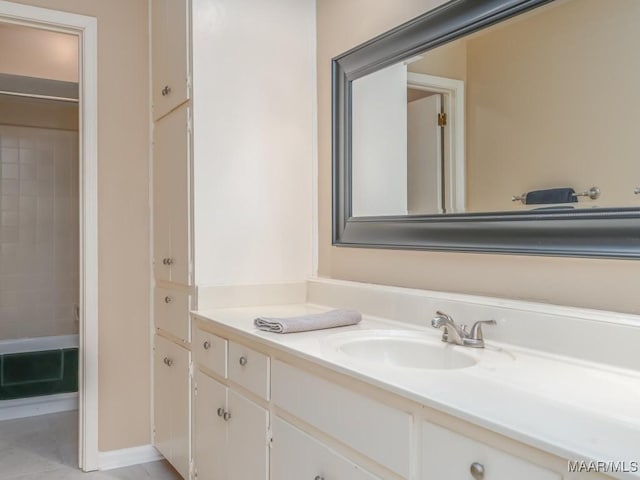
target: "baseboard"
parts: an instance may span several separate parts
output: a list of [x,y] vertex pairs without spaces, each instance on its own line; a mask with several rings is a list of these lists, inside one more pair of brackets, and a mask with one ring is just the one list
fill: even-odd
[[161,460],[162,456],[153,445],[149,444],[130,448],[108,451],[99,453],[98,466],[98,470],[108,470]]
[[0,421],[5,420],[15,419],[35,416],[74,410],[78,409],[78,393],[63,393],[60,394],[0,401]]

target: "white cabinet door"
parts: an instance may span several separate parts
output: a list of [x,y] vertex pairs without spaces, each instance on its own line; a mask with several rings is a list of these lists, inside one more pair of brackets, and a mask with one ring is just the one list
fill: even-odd
[[193,416],[195,465],[200,480],[237,479],[268,480],[268,415],[267,410],[203,373],[197,369],[194,400],[194,418]]
[[225,422],[223,417],[218,414],[218,409],[226,409],[227,402],[225,386],[197,370],[195,376],[194,415],[193,419],[194,439],[194,456],[195,466],[199,479],[203,480],[228,479],[226,467],[228,453],[227,442],[227,430],[228,422]]
[[190,155],[189,108],[185,106],[168,115],[155,124],[154,129],[153,163],[154,179],[154,271],[156,279],[186,285],[191,285],[190,210],[191,180]]
[[272,424],[273,442],[271,453],[271,480],[300,479],[310,479],[322,478],[326,480],[339,480],[343,479],[356,480],[379,480],[379,478],[361,468],[310,436],[276,416]]
[[[450,480],[472,480],[477,477],[486,480],[562,480],[562,475],[531,463],[525,460],[508,454],[441,427],[423,421],[422,430],[422,450],[421,454],[422,468],[421,480],[445,479]],[[472,468],[476,471],[476,476],[472,476]],[[478,474],[480,470],[484,471],[483,475]]]
[[189,98],[189,65],[190,61],[189,46],[189,30],[190,9],[188,0],[152,0],[151,5],[152,27],[152,63],[153,115],[155,120],[159,119],[184,102]]
[[154,444],[165,457],[184,478],[189,478],[190,448],[190,383],[189,374],[190,352],[160,336],[155,335],[154,370]]
[[235,479],[268,480],[268,450],[269,440],[267,435],[268,429],[268,415],[267,410],[229,388],[228,395],[228,410],[231,416],[228,421],[229,425],[228,464],[229,479]]

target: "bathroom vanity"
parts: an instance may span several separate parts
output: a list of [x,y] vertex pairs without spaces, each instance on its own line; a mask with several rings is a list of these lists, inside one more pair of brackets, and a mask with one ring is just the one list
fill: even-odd
[[[516,320],[518,302],[511,302],[512,319],[498,311],[508,302],[485,299],[498,315],[498,324],[485,332],[486,349],[475,349],[442,343],[439,331],[414,323],[366,315],[360,325],[285,335],[257,331],[252,320],[261,315],[281,317],[318,313],[334,306],[345,306],[345,296],[367,297],[368,309],[379,309],[390,294],[397,309],[421,318],[425,326],[432,312],[416,310],[416,305],[443,305],[458,311],[466,305],[442,294],[319,280],[311,282],[309,292],[314,300],[333,298],[327,307],[309,303],[214,309],[193,314],[193,366],[192,397],[193,473],[202,479],[417,479],[512,479],[535,480],[609,477],[585,470],[592,461],[620,465],[620,471],[608,473],[614,478],[640,478],[636,466],[640,440],[640,376],[637,371],[490,340],[501,330],[525,329],[543,313],[530,313],[528,321]],[[578,309],[564,309],[559,315],[580,314]]]
[[[269,160],[251,151],[247,165],[237,163],[237,147],[251,143],[240,137],[217,155],[209,156],[209,134],[225,139],[227,90],[207,88],[217,76],[217,58],[257,58],[255,39],[244,56],[210,48],[239,41],[219,42],[206,2],[181,2],[180,20],[190,34],[178,29],[181,68],[192,69],[199,102],[190,99],[189,75],[180,74],[180,87],[170,87],[162,58],[155,59],[154,86],[154,269],[155,275],[154,444],[185,478],[205,480],[373,479],[410,480],[637,478],[640,447],[640,321],[638,316],[506,300],[318,279],[308,280],[313,232],[300,226],[312,210],[298,190],[265,211],[262,204],[284,185],[310,185],[296,153],[284,167],[273,163],[300,135],[265,116],[262,138],[285,132]],[[588,116],[581,108],[587,105],[600,115],[612,103],[608,95],[583,100],[604,85],[595,72],[626,80],[630,86],[612,90],[633,92],[637,78],[597,66],[595,52],[608,62],[614,57],[593,40],[603,17],[628,19],[630,10],[613,9],[610,2],[523,0],[454,0],[366,42],[333,53],[331,92],[320,90],[319,112],[331,108],[332,149],[320,115],[320,178],[329,177],[326,163],[332,155],[332,247],[320,244],[321,271],[338,276],[326,253],[352,247],[630,259],[640,258],[637,151],[610,150],[595,142],[603,138],[613,147],[636,145],[635,119],[624,117],[640,108],[618,108],[616,123],[590,119],[586,128],[572,128]],[[256,331],[252,322],[257,315],[292,316],[340,307],[357,309],[366,316],[360,325],[330,330],[282,335]],[[411,143],[406,122],[411,102],[438,96],[432,132],[441,143],[431,170],[405,156]],[[428,323],[439,310],[463,324],[495,319],[496,325],[485,327],[486,349],[447,345]],[[529,193],[555,187],[574,192],[567,203],[542,207],[525,203]],[[586,18],[572,34],[587,52],[562,51],[568,59],[587,58],[579,67],[557,59],[571,20]],[[503,53],[515,45],[528,45],[532,52],[510,51],[504,71],[474,52]],[[301,53],[293,50],[283,61],[282,72],[306,72]],[[269,23],[254,12],[238,11],[238,25],[251,18],[257,27],[242,31],[247,38]],[[319,196],[319,242],[329,238],[322,228],[328,217],[327,197]],[[465,72],[431,68],[449,54]],[[443,264],[425,259],[407,283]],[[615,33],[635,34],[638,25],[611,20]],[[546,102],[531,100],[532,92],[557,93]],[[179,14],[157,8],[160,25]],[[382,280],[382,270],[371,281],[398,282],[398,272]],[[504,39],[508,32],[528,36],[526,42]],[[543,21],[548,17],[559,33],[549,36]],[[276,70],[271,46],[263,57]],[[217,175],[233,164],[238,176]],[[344,278],[362,278],[354,265]],[[513,73],[516,59],[520,77],[506,85]],[[543,54],[541,38],[550,40],[549,53]],[[289,77],[275,77],[274,92]],[[392,260],[385,260],[378,268],[396,268]],[[379,100],[387,101],[389,109],[375,110]],[[561,105],[559,113],[549,114],[548,105]],[[557,132],[572,133],[562,145]],[[623,73],[629,54],[615,68]],[[574,86],[577,77],[595,82]],[[307,80],[286,91],[286,99]],[[533,85],[531,70],[542,75]],[[578,16],[574,8],[593,8]],[[615,168],[601,159],[617,159]],[[604,30],[602,38],[618,37]]]

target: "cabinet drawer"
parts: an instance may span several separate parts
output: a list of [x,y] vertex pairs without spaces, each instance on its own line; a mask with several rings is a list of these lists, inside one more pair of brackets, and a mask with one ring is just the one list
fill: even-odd
[[227,379],[227,340],[215,335],[196,328],[194,330],[192,342],[192,351],[194,352],[195,358],[197,364],[211,370],[222,377]]
[[240,344],[229,340],[228,367],[228,375],[229,379],[265,399],[269,400],[269,357]]
[[327,480],[334,479],[365,480],[380,480],[379,478],[369,473],[305,433],[276,416],[272,424],[273,439],[271,453],[271,479],[306,479],[323,478]]
[[271,369],[272,383],[272,398],[275,404],[299,418],[332,436],[405,478],[410,476],[412,418],[410,414],[396,409],[344,388],[333,383],[305,372],[275,359]]
[[186,343],[190,342],[190,302],[191,296],[187,293],[175,290],[160,287],[156,287],[154,297],[154,314],[156,327],[169,333],[180,339]]
[[484,480],[559,480],[563,477],[557,473],[523,460],[441,427],[423,421],[422,430],[422,471],[421,480],[427,480],[440,478],[455,480],[474,480],[471,470],[473,464],[484,469]]

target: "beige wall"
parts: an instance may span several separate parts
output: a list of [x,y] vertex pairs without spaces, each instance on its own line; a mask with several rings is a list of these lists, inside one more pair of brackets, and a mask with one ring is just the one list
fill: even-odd
[[[320,0],[317,5],[318,102],[319,222],[319,275],[328,277],[391,285],[488,295],[636,313],[640,313],[640,305],[637,301],[637,281],[638,263],[633,261],[511,256],[343,248],[331,247],[331,58],[369,39],[442,3],[438,0],[408,0],[401,2],[390,0]],[[433,312],[425,312],[425,322]]]
[[640,151],[637,140],[637,126],[640,121],[640,95],[634,94],[640,82],[640,63],[637,59],[637,48],[640,43],[640,3],[636,0],[617,0],[613,2],[598,0],[575,0],[558,5],[551,5],[541,13],[534,12],[505,26],[499,25],[467,42],[467,171],[470,180],[467,184],[467,207],[473,211],[491,211],[523,208],[521,204],[511,202],[512,195],[538,189],[568,186],[580,192],[597,185],[603,193],[597,201],[581,198],[580,206],[640,206],[640,198],[632,193],[640,181]]
[[0,23],[0,73],[51,79],[70,82],[78,82],[78,44],[76,36],[6,23]]
[[102,451],[125,448],[150,443],[150,331],[149,220],[148,81],[148,27],[147,0],[17,0],[22,3],[98,17],[98,71],[99,213],[99,402],[99,447]]
[[408,65],[409,72],[426,74],[465,81],[467,76],[467,44],[466,40],[458,40],[442,46],[423,54],[423,58]]
[[59,129],[64,130],[78,130],[78,103],[45,101],[30,98],[7,95],[0,95],[0,124]]

